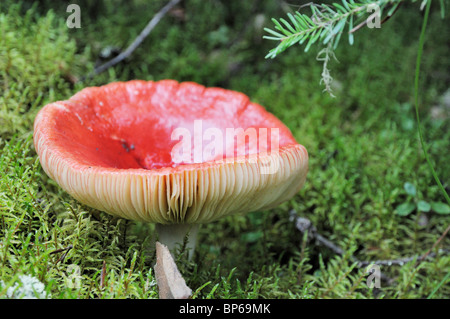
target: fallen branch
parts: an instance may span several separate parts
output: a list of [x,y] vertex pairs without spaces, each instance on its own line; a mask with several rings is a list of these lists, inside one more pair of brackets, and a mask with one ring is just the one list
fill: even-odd
[[[367,22],[371,20],[376,17],[379,12],[375,12],[358,25],[349,31],[349,33],[353,33],[361,28],[367,24]],[[402,4],[402,2],[400,2],[391,14],[384,17],[382,21],[381,20],[380,25],[385,23],[387,21],[396,13],[398,9]]]
[[[386,260],[364,261],[359,261],[358,264],[359,267],[367,266],[372,264],[388,266],[398,265],[401,266],[409,262],[416,260],[420,263],[422,261],[426,259],[431,259],[437,256],[437,253],[428,253],[430,254],[425,254],[421,256],[415,256],[396,259],[390,260]],[[442,253],[448,253],[448,251],[440,248],[439,252]]]
[[59,263],[59,262],[63,262],[66,257],[68,253],[73,247],[73,245],[69,245],[68,247],[60,249],[55,250],[51,252],[50,251],[50,255],[62,252],[64,252],[60,257],[55,263],[55,265]]
[[[318,233],[316,228],[309,219],[303,217],[299,217],[294,210],[291,210],[290,215],[293,221],[295,221],[296,228],[303,233],[308,232],[308,239],[315,239],[320,244],[328,248],[338,255],[344,255],[345,251],[337,245]],[[415,256],[389,260],[362,261],[351,255],[350,258],[353,262],[356,262],[358,267],[363,267],[371,265],[382,265],[387,266],[400,265],[400,266],[412,261],[417,260],[417,265],[425,259],[433,258],[437,256],[437,253],[432,252],[432,251],[446,235],[450,230],[450,225],[427,252],[420,256]],[[440,249],[439,253],[449,253],[449,251],[444,249]],[[385,276],[381,278],[389,282],[391,280]]]
[[132,54],[132,53],[144,40],[165,15],[177,4],[182,0],[172,0],[168,3],[157,13],[154,16],[149,22],[128,48],[112,59],[97,67],[94,70],[91,74],[79,80],[82,81],[87,78],[90,78],[96,75],[101,73],[125,59]]
[[445,231],[443,233],[433,245],[424,255],[417,260],[417,262],[416,266],[417,266],[426,258],[432,256],[430,255],[435,255],[435,253],[431,253],[431,251],[435,249],[435,248],[447,234],[450,230],[450,224]]
[[100,278],[100,289],[103,289],[105,286],[106,267],[106,262],[107,261],[103,260],[102,271],[101,269]]
[[295,212],[291,210],[291,217],[295,218],[296,228],[303,233],[308,232],[308,239],[315,239],[321,244],[332,250],[334,252],[339,255],[343,255],[345,251],[335,244],[318,233],[315,227],[309,219],[301,217],[297,217]]

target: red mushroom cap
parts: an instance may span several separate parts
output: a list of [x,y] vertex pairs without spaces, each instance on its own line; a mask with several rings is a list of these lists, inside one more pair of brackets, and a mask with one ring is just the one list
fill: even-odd
[[[208,88],[191,82],[179,83],[170,79],[157,82],[137,80],[84,89],[66,101],[56,102],[45,106],[37,115],[34,125],[34,143],[42,166],[46,173],[71,195],[81,202],[95,208],[124,218],[165,224],[176,223],[202,223],[212,221],[230,214],[248,212],[275,206],[293,196],[304,185],[308,167],[308,155],[306,149],[296,142],[288,128],[279,120],[259,105],[250,101],[245,94],[219,88]],[[173,139],[177,127],[191,134],[190,143],[203,146],[198,153],[191,154],[182,161],[174,161],[173,152],[182,139]],[[249,134],[240,139],[236,138],[229,139],[227,133],[230,128],[250,133],[256,131],[256,140]],[[222,140],[204,139],[206,132],[221,133]],[[210,145],[219,145],[219,151],[204,151]],[[269,163],[276,163],[275,169],[267,171]],[[197,124],[202,124],[199,137]],[[267,146],[262,153],[260,145]],[[271,130],[279,135],[270,135]],[[268,140],[261,144],[264,137]]]

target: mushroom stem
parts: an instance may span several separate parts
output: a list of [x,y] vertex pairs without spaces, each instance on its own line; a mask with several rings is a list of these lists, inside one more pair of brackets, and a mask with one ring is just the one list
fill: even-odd
[[[162,243],[167,246],[173,255],[178,247],[183,247],[188,250],[189,259],[191,259],[193,255],[195,249],[199,224],[156,224],[156,231],[158,235],[158,241]],[[185,238],[187,241],[186,245],[184,246]]]

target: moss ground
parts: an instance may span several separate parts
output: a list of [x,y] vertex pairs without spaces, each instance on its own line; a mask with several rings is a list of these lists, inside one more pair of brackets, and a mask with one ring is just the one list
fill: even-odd
[[[68,2],[2,1],[0,5],[0,232],[0,297],[4,295],[22,273],[39,278],[53,298],[158,298],[152,265],[156,257],[151,242],[154,235],[153,226],[115,218],[82,205],[65,193],[42,171],[32,143],[32,124],[37,111],[47,103],[68,98],[83,87],[133,79],[156,80],[168,78],[195,81],[207,86],[219,86],[244,92],[279,117],[310,152],[310,170],[306,185],[294,198],[272,210],[231,217],[202,227],[194,259],[188,262],[181,253],[178,264],[196,298],[427,298],[450,298],[447,276],[450,269],[449,238],[445,236],[432,250],[432,257],[419,263],[416,259],[401,265],[380,265],[380,271],[390,280],[383,280],[380,288],[368,288],[366,269],[354,263],[352,256],[365,261],[390,260],[421,255],[431,249],[449,225],[450,215],[431,210],[426,212],[416,209],[407,216],[396,215],[396,207],[408,201],[443,202],[443,198],[427,166],[419,144],[413,105],[413,77],[422,16],[416,4],[406,5],[379,29],[361,29],[356,35],[353,47],[343,43],[336,52],[337,59],[330,66],[335,85],[335,99],[324,93],[319,82],[322,65],[315,60],[318,51],[303,53],[302,48],[291,48],[274,60],[263,59],[274,43],[262,39],[262,26],[271,26],[270,18],[284,16],[283,8],[278,1],[245,1],[189,0],[177,11],[165,17],[144,42],[126,61],[84,82],[75,79],[88,74],[110,48],[125,49],[165,1],[78,1],[82,12],[80,29],[69,29],[66,25]],[[435,6],[430,17],[424,53],[420,91],[420,111],[430,155],[439,177],[448,191],[450,178],[449,79],[448,41],[450,34],[448,18],[440,19],[439,7]],[[305,239],[290,217],[291,212],[311,220],[318,232],[343,249],[344,255],[338,255],[327,247]],[[408,196],[404,183],[412,183],[416,189],[415,197]],[[78,286],[73,288],[74,271],[79,270]]]

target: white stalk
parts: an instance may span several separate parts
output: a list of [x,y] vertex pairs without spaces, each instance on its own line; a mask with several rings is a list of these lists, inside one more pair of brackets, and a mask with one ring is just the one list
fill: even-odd
[[170,224],[166,225],[162,224],[156,224],[156,229],[158,236],[158,241],[163,244],[166,245],[172,254],[173,255],[179,249],[183,247],[186,236],[187,236],[187,242],[185,247],[188,251],[189,260],[191,259],[195,250],[196,243],[199,226],[199,224]]

